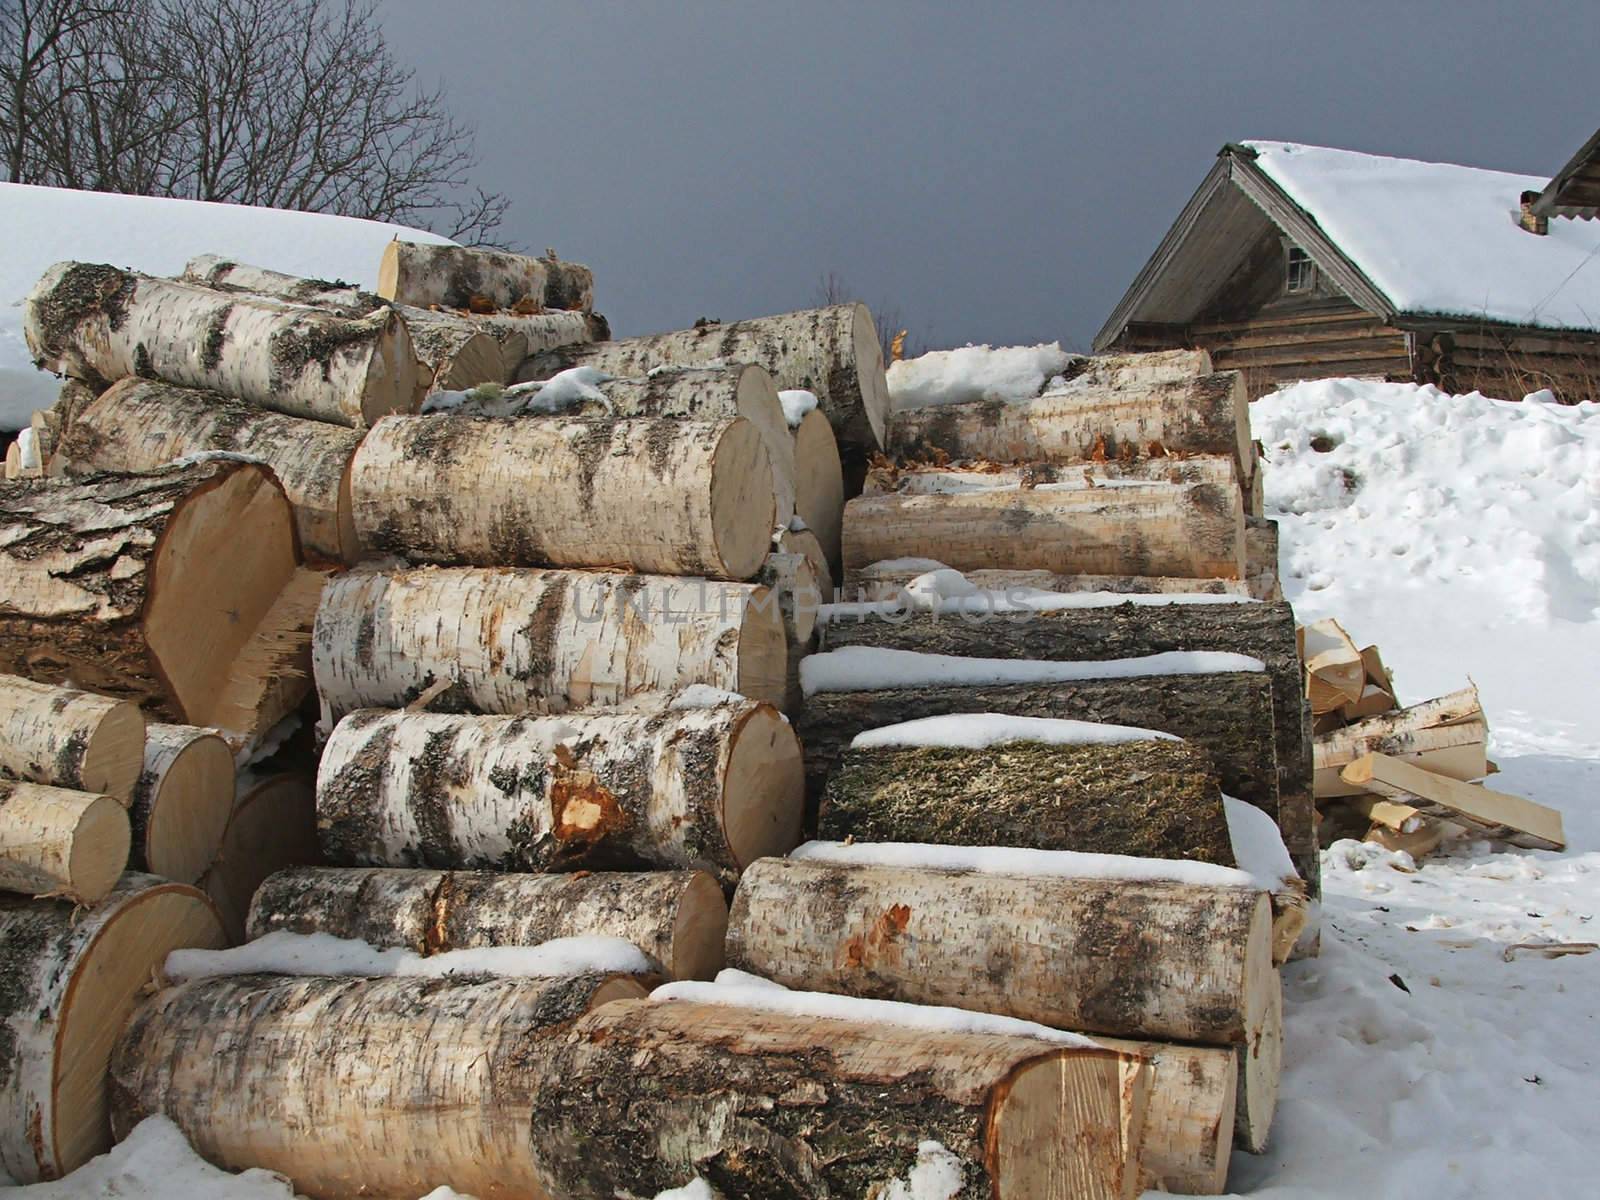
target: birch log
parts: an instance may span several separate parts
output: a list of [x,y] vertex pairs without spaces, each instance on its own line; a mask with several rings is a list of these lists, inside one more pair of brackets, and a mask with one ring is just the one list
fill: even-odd
[[592,342],[606,335],[603,318],[585,311],[547,311],[542,313],[524,314],[504,312],[473,317],[474,325],[499,343],[505,380],[517,379],[523,363],[529,355],[548,352],[569,345]]
[[1095,354],[1076,358],[1063,371],[1067,389],[1122,389],[1168,382],[1178,382],[1212,374],[1214,368],[1208,350],[1194,349]]
[[455,313],[398,305],[429,390],[465,389],[484,383],[505,384],[509,377],[500,341],[469,319]]
[[235,779],[234,756],[226,741],[213,730],[183,725],[152,724],[148,727],[143,766],[129,807],[133,831],[132,866],[184,884],[196,882],[218,855],[233,803]]
[[913,686],[853,691],[818,691],[808,695],[796,725],[805,749],[809,793],[817,798],[852,739],[864,730],[930,716],[978,712],[1091,721],[1160,730],[1192,742],[1210,756],[1224,791],[1278,816],[1278,778],[1270,679],[1262,672],[1241,672],[1087,679],[1072,682],[973,686]]
[[818,575],[816,565],[802,553],[774,551],[767,556],[755,580],[769,589],[770,597],[776,600],[783,618],[786,637],[791,645],[808,643],[816,627],[818,613],[824,598],[824,585]]
[[1210,758],[1195,746],[1176,740],[1139,740],[1108,744],[1059,745],[1019,741],[981,748],[940,746],[859,748],[848,751],[829,778],[817,835],[829,841],[912,842],[965,846],[1001,846],[1114,854],[1235,866],[1225,813]]
[[39,683],[14,675],[0,675],[0,771],[17,779],[86,792],[109,794],[126,802],[140,773],[145,735],[145,720],[137,705],[71,688]]
[[422,244],[395,239],[386,246],[378,265],[378,294],[386,299],[423,308],[436,305],[457,309],[480,309],[487,311],[524,305],[543,306],[548,272],[543,261],[508,252],[446,244]]
[[454,681],[435,705],[492,714],[608,703],[645,692],[668,692],[698,682],[779,704],[785,697],[786,648],[781,614],[762,586],[582,572],[421,568],[402,571],[358,571],[330,580],[317,615],[313,646],[315,675],[327,726],[358,707],[403,707],[436,682]]
[[838,444],[827,418],[814,408],[804,416],[792,432],[795,488],[795,510],[808,530],[816,536],[830,566],[830,581],[839,577],[844,496],[844,481]]
[[222,932],[209,902],[193,888],[129,873],[101,903],[86,911],[69,901],[40,901],[0,896],[0,961],[6,964],[0,991],[0,1169],[21,1184],[59,1178],[111,1146],[106,1076],[114,1039],[145,987],[170,950],[184,946],[215,947],[222,943]]
[[747,864],[762,856],[785,853],[799,843],[804,787],[799,743],[785,718],[769,705],[743,700],[714,707],[622,713],[598,712],[539,718],[361,710],[343,718],[328,740],[318,770],[317,804],[320,841],[330,861],[344,865],[467,868],[537,871],[653,866],[707,868],[732,881]]
[[[1062,593],[1105,592],[1130,595],[1193,594],[1198,595],[1230,595],[1251,598],[1246,580],[1196,579],[1155,576],[1060,574],[1044,570],[989,569],[963,572],[969,583],[980,589],[1005,593],[1014,589]],[[939,560],[923,558],[902,558],[881,561],[846,570],[842,592],[848,601],[875,601],[899,599],[905,586],[923,574],[948,566]]]
[[317,840],[314,779],[293,770],[266,774],[242,773],[235,786],[231,810],[219,850],[197,885],[215,903],[230,943],[242,943],[251,899],[263,880],[277,871],[300,866],[316,866],[325,862]]
[[265,1168],[293,1176],[295,1190],[320,1200],[366,1197],[415,1197],[441,1186],[488,1200],[544,1196],[533,1162],[530,1122],[535,1077],[529,1057],[547,1054],[533,1038],[540,1031],[558,1032],[593,1007],[644,993],[632,978],[592,974],[567,979],[291,977],[263,975],[201,979],[163,990],[136,1012],[118,1039],[112,1065],[115,1129],[124,1137],[140,1119],[159,1114],[173,1119],[199,1154],[224,1169]]
[[1237,489],[1210,482],[1176,483],[1156,482],[1111,486],[1091,486],[1070,481],[1029,488],[992,487],[980,472],[973,474],[972,489],[931,494],[899,493],[860,496],[845,505],[843,525],[843,557],[846,570],[900,557],[934,557],[956,569],[1037,569],[1060,573],[1152,575],[1239,579],[1244,571],[1244,512]]
[[1279,571],[1279,534],[1277,521],[1255,516],[1247,517],[1245,547],[1246,577],[1252,595],[1258,599],[1270,601],[1283,600]]
[[32,896],[62,896],[91,906],[106,896],[127,866],[130,840],[128,814],[122,803],[110,796],[0,778],[0,890]]
[[518,375],[521,380],[544,379],[568,367],[588,365],[620,378],[643,375],[660,366],[703,365],[713,363],[754,363],[766,368],[781,389],[804,389],[815,393],[840,442],[871,452],[882,446],[890,403],[880,343],[870,313],[862,304],[844,304],[731,323],[709,322],[684,330],[619,341],[570,346],[530,358]]
[[1188,1195],[1219,1195],[1225,1191],[1235,1127],[1239,1076],[1239,1050],[1098,1037],[1096,1042],[1129,1056],[1143,1058],[1148,1076],[1148,1098],[1138,1162],[1149,1190]]
[[61,447],[68,471],[79,473],[104,470],[133,471],[153,470],[181,457],[207,451],[233,452],[257,458],[273,469],[290,503],[302,547],[312,557],[338,562],[355,562],[360,552],[351,512],[349,475],[350,461],[362,437],[358,431],[273,413],[216,394],[130,377],[113,385],[97,401],[79,413]]
[[585,872],[570,874],[520,874],[379,868],[299,868],[276,872],[260,885],[251,904],[247,928],[250,940],[278,931],[359,939],[379,948],[403,948],[420,955],[493,946],[532,946],[558,938],[586,936],[619,937],[634,944],[674,979],[711,979],[722,966],[728,907],[715,877],[705,871]]
[[242,297],[101,265],[65,262],[48,269],[25,304],[25,334],[35,359],[43,368],[101,384],[132,375],[220,392],[275,411],[360,428],[388,413],[414,411],[424,391],[408,333],[398,315],[386,309],[360,319],[263,298]]
[[624,566],[640,571],[744,580],[757,572],[768,548],[775,510],[773,479],[759,435],[748,421],[690,422],[651,420],[487,419],[442,415],[387,418],[373,427],[355,455],[351,478],[355,526],[368,553],[401,553],[417,560],[483,565]]
[[347,315],[364,316],[385,305],[384,299],[376,294],[343,282],[301,277],[234,261],[218,255],[204,254],[188,259],[180,279],[185,282],[219,291],[276,298],[297,304],[345,311]]
[[888,452],[912,459],[943,455],[952,460],[1065,463],[1101,458],[1144,458],[1152,454],[1223,455],[1235,461],[1240,481],[1249,479],[1253,462],[1247,394],[1241,373],[1229,371],[1173,382],[1100,389],[1071,385],[1027,401],[980,400],[895,411],[890,423]]
[[257,464],[211,459],[139,474],[103,474],[76,480],[33,481],[9,488],[0,522],[0,669],[44,681],[71,680],[97,692],[134,699],[162,719],[253,734],[275,725],[303,699],[310,686],[305,649],[322,577],[299,569],[291,509],[273,474]]
[[907,1181],[923,1143],[937,1142],[961,1179],[960,1190],[938,1194],[1021,1200],[1121,1200],[1135,1195],[1134,1172],[1126,1169],[1120,1135],[1122,1055],[1096,1047],[1058,1046],[1032,1038],[908,1029],[861,1020],[823,1019],[676,1000],[617,1003],[583,1017],[566,1034],[541,1038],[531,1068],[538,1078],[533,1108],[536,1156],[545,1193],[580,1200],[609,1200],[619,1194],[649,1196],[699,1177],[727,1197],[911,1196]]

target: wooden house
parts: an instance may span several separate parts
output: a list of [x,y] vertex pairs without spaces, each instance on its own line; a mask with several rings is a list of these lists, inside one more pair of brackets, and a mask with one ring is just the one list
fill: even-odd
[[1095,338],[1096,351],[1204,347],[1218,368],[1244,371],[1252,399],[1297,379],[1355,376],[1433,383],[1453,393],[1472,390],[1511,400],[1545,387],[1566,401],[1600,398],[1600,221],[1591,220],[1600,204],[1600,133],[1553,180],[1285,143],[1254,142],[1228,145]]

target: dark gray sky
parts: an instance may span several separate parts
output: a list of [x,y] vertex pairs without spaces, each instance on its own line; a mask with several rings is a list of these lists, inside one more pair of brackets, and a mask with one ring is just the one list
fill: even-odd
[[1600,43],[1600,4],[1262,2],[982,5],[889,2],[731,4],[386,0],[381,11],[395,52],[448,92],[454,112],[477,127],[482,185],[513,197],[504,234],[535,253],[548,246],[595,269],[597,302],[619,336],[685,326],[701,315],[733,319],[808,306],[822,274],[834,271],[870,304],[897,307],[913,334],[936,346],[1052,340],[1083,349],[1227,140],[1289,140],[1549,175],[1596,129],[1594,54]]

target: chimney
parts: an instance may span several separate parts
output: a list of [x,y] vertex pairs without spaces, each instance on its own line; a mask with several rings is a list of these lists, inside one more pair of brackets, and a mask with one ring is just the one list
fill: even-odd
[[1534,191],[1523,191],[1520,197],[1520,211],[1513,216],[1519,227],[1528,232],[1538,235],[1548,235],[1548,216],[1534,214],[1534,205],[1542,193]]

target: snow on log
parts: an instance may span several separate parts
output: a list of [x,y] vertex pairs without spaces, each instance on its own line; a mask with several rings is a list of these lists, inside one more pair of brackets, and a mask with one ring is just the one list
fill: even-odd
[[[1099,722],[1168,732],[1191,742],[1210,756],[1224,791],[1258,806],[1276,819],[1279,797],[1271,681],[1264,672],[1231,671],[1222,673],[1105,675],[1071,680],[957,685],[907,680],[891,686],[811,691],[796,726],[805,748],[809,795],[820,798],[827,780],[853,738],[867,729],[951,713],[981,712]],[[801,667],[805,672],[829,655],[811,655]],[[1100,669],[1091,664],[1082,664],[1085,673]],[[1115,661],[1138,664],[1139,659]]]
[[911,1196],[912,1169],[929,1156],[949,1185],[935,1194],[1035,1200],[1123,1200],[1136,1186],[1121,1145],[1123,1055],[1097,1047],[1053,1044],[1030,1037],[895,1028],[866,1019],[822,1019],[671,999],[616,1003],[587,1015],[562,1036],[541,1038],[530,1069],[537,1075],[532,1120],[541,1182],[547,1193],[577,1200],[605,1200],[622,1193],[646,1196],[701,1178],[721,1196]]
[[500,339],[479,328],[473,320],[453,313],[401,305],[398,310],[409,332],[414,350],[430,390],[465,389],[484,383],[504,384],[510,378]]
[[34,896],[64,896],[83,904],[95,904],[109,892],[127,866],[130,841],[129,816],[122,802],[111,796],[0,778],[0,890]]
[[202,254],[188,260],[180,277],[181,281],[220,291],[270,297],[308,306],[346,310],[348,315],[363,316],[385,305],[384,298],[343,282],[305,278],[234,261],[218,255]]
[[233,803],[235,784],[234,757],[228,743],[213,730],[183,725],[152,724],[148,727],[143,766],[129,807],[133,828],[132,866],[184,884],[197,882],[218,855]]
[[1241,1072],[1252,1150],[1264,1145],[1276,1098],[1282,1051],[1282,989],[1272,957],[1270,904],[1264,892],[1242,887],[943,871],[924,868],[844,865],[774,858],[752,865],[743,875],[730,912],[728,963],[790,987],[992,1012],[1069,1030],[1242,1047]]
[[505,309],[522,305],[536,310],[545,303],[548,270],[546,262],[509,252],[447,244],[421,244],[395,239],[386,246],[378,266],[378,294],[385,299],[422,308],[438,305],[456,309]]
[[840,441],[870,452],[882,446],[889,409],[889,396],[879,340],[868,309],[862,304],[844,304],[728,323],[706,322],[691,329],[616,341],[571,346],[532,356],[517,376],[521,380],[545,379],[572,366],[592,366],[618,378],[645,375],[657,367],[703,365],[718,363],[753,363],[764,367],[781,389],[806,389],[814,394]]
[[115,1131],[123,1137],[145,1116],[171,1117],[200,1155],[225,1169],[266,1168],[292,1176],[296,1190],[324,1200],[374,1196],[415,1197],[441,1186],[484,1198],[544,1196],[533,1160],[530,1116],[536,1074],[531,1060],[549,1054],[533,1035],[559,1032],[591,1008],[644,993],[632,977],[596,973],[567,978],[350,978],[253,975],[197,979],[159,993],[136,1012],[118,1038],[112,1064]]
[[775,507],[773,478],[759,434],[748,420],[706,421],[480,418],[442,414],[384,419],[372,428],[354,457],[351,486],[356,527],[368,553],[398,553],[420,560],[481,565],[626,566],[635,570],[742,580],[756,573],[769,547]]
[[781,614],[768,589],[754,585],[584,572],[423,568],[397,571],[355,571],[329,581],[318,611],[313,646],[315,675],[327,725],[359,707],[403,707],[436,682],[454,681],[436,704],[488,713],[514,713],[541,708],[561,709],[702,683],[779,704],[785,697],[786,647]]
[[1177,381],[1097,389],[1080,380],[1025,401],[982,400],[898,410],[890,419],[888,452],[905,458],[926,459],[941,455],[953,460],[980,460],[996,462],[1067,463],[1097,459],[1144,458],[1152,454],[1223,455],[1235,461],[1241,481],[1250,478],[1253,458],[1246,386],[1241,373],[1229,371]]
[[49,268],[25,303],[25,332],[34,357],[42,368],[103,384],[132,375],[215,391],[286,414],[361,428],[387,413],[414,411],[427,382],[418,373],[409,335],[399,316],[387,309],[359,318],[263,298],[245,297],[95,264],[64,262]]
[[533,946],[559,938],[605,936],[629,941],[657,963],[671,979],[711,979],[722,966],[728,907],[714,875],[698,870],[538,874],[387,868],[296,868],[273,873],[258,887],[250,909],[246,935],[252,940],[280,930],[298,934],[325,933],[382,948],[402,948],[420,955],[495,946]]
[[262,881],[275,872],[294,867],[321,865],[324,861],[317,838],[314,780],[308,775],[287,771],[264,775],[249,773],[239,776],[233,792],[232,805],[219,850],[197,885],[216,904],[230,943],[242,943],[251,900]]
[[[1245,580],[1195,579],[1169,577],[1057,573],[1046,570],[991,569],[962,572],[968,582],[980,591],[1025,593],[1046,592],[1063,594],[1112,593],[1119,595],[1220,595],[1252,598]],[[939,560],[915,557],[884,560],[846,570],[842,592],[848,601],[877,601],[898,599],[905,586],[931,571],[949,568]]]
[[[1152,737],[1113,743],[1058,744],[1018,739],[983,747],[949,745],[856,747],[847,751],[828,779],[817,836],[831,841],[905,842],[1081,851],[1235,865],[1227,822],[1213,767],[1206,753],[1186,742]],[[965,719],[969,727],[985,719],[974,713]]]
[[831,425],[820,411],[814,409],[804,415],[792,432],[795,488],[795,510],[808,530],[816,536],[830,566],[830,581],[838,575],[841,548],[840,543],[844,503],[844,484],[839,447]]
[[[903,491],[859,496],[844,507],[843,560],[847,570],[898,557],[935,557],[955,569],[1038,569],[1061,573],[1182,576],[1196,578],[1241,578],[1244,568],[1244,517],[1238,489],[1207,480],[1189,482],[1094,480],[1064,476],[1032,486],[996,486],[996,476],[976,471],[939,473],[949,478],[938,492]],[[902,476],[902,487],[915,480]]]
[[253,735],[271,727],[297,706],[310,687],[306,644],[323,576],[299,567],[292,511],[275,476],[261,465],[223,458],[187,462],[152,472],[24,482],[9,489],[0,522],[0,669],[44,681],[70,680],[94,691],[134,699],[161,719]]
[[233,452],[259,459],[273,469],[291,505],[302,547],[313,557],[350,564],[359,557],[359,544],[351,514],[349,487],[350,462],[362,437],[358,431],[270,412],[214,393],[129,377],[113,385],[99,399],[78,414],[60,448],[67,470],[76,473],[103,470],[137,471],[154,469],[184,456],[207,451]]
[[338,864],[538,871],[652,866],[703,868],[730,880],[757,857],[785,853],[799,842],[804,788],[800,746],[788,722],[771,705],[740,700],[711,707],[510,717],[362,709],[340,720],[323,751],[318,773],[317,802],[319,836],[329,860]]
[[223,933],[209,901],[192,887],[130,873],[97,905],[85,911],[70,901],[42,901],[0,896],[0,962],[5,962],[4,983],[0,985],[0,1170],[21,1183],[57,1179],[111,1147],[106,1069],[118,1031],[168,952],[179,947],[219,947]]
[[1225,1192],[1235,1126],[1239,1075],[1239,1050],[1168,1043],[1097,1037],[1097,1043],[1130,1056],[1124,1062],[1131,1064],[1136,1056],[1144,1060],[1148,1097],[1138,1158],[1147,1190],[1190,1195],[1219,1195]]
[[0,772],[17,779],[69,789],[110,795],[124,801],[131,795],[141,767],[145,732],[145,719],[136,704],[70,688],[40,683],[14,675],[0,675]]

